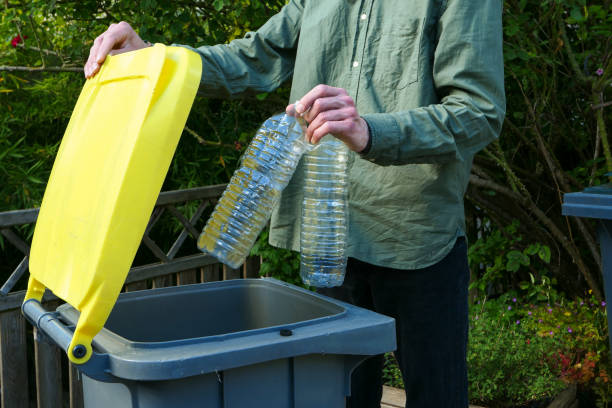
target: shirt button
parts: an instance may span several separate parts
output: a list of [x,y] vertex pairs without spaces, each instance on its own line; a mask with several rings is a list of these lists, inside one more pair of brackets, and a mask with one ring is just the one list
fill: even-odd
[[364,14],[361,14],[360,18],[361,20],[365,20],[367,18],[367,14],[363,13]]
[[359,62],[358,61],[354,61],[352,64],[353,67],[355,68],[359,66]]

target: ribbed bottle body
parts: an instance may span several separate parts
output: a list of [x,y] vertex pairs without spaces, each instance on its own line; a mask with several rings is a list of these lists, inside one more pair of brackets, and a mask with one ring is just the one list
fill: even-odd
[[347,259],[346,251],[348,235],[348,184],[347,165],[349,152],[345,144],[331,136],[326,136],[318,147],[304,156],[305,173],[304,178],[304,193],[302,211],[300,244],[301,248],[301,258],[300,275],[304,283],[317,287],[331,287],[341,285],[344,279]]
[[233,175],[226,189],[219,200],[198,241],[198,248],[214,256],[223,263],[233,268],[237,268],[244,262],[259,234],[269,220],[272,210],[279,200],[280,194],[290,180],[301,157],[311,147],[304,139],[302,129],[294,117],[279,113],[265,121],[242,156],[240,165]]

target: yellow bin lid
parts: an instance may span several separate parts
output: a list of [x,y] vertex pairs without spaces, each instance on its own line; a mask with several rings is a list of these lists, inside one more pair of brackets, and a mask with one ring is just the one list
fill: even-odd
[[[92,355],[91,340],[103,327],[116,301],[134,258],[198,89],[201,73],[201,59],[197,54],[182,47],[168,47],[157,43],[152,47],[107,58],[100,71],[93,79],[87,80],[78,99],[59,149],[44,196],[34,233],[29,264],[31,274],[25,299],[41,299],[46,287],[81,312],[67,355],[77,365],[86,362]],[[86,353],[77,357],[72,354],[77,345],[85,346]]]

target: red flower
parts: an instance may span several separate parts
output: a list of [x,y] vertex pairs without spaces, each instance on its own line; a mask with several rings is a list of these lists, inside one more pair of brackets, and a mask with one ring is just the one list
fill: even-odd
[[20,37],[22,36],[18,35],[11,40],[11,44],[15,49],[19,43],[24,42],[25,39],[27,39],[27,36]]

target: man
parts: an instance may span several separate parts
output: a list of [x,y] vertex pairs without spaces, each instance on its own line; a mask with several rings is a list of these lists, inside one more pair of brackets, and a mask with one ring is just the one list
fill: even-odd
[[[204,67],[200,93],[213,97],[239,95],[247,91],[271,91],[293,75],[291,101],[300,100],[296,106],[289,105],[286,111],[303,113],[308,123],[307,136],[313,144],[329,133],[345,142],[353,152],[349,161],[349,191],[350,215],[347,275],[343,286],[322,292],[396,318],[398,349],[396,353],[406,387],[407,407],[467,407],[467,287],[469,279],[463,201],[474,154],[499,135],[505,112],[501,24],[502,0],[354,0],[292,0],[260,29],[226,45],[199,47]],[[298,168],[271,220],[270,243],[276,246],[299,250],[302,168]],[[95,75],[108,52],[118,53],[147,46],[126,23],[119,23],[96,38],[84,70],[87,77]],[[353,374],[352,394],[347,403],[350,407],[380,407],[382,356],[370,359]]]

